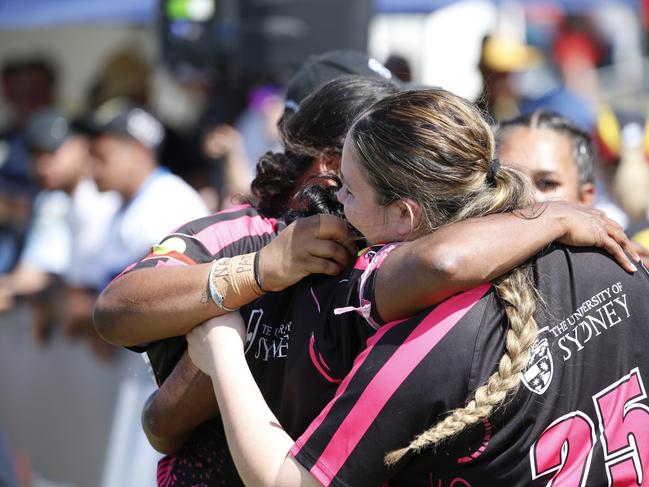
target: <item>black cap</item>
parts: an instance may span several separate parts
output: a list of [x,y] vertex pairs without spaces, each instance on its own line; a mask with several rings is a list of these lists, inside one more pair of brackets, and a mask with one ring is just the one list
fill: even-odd
[[377,77],[392,79],[392,73],[377,60],[360,51],[350,50],[334,50],[326,53],[308,58],[293,76],[289,82],[286,94],[285,109],[294,112],[298,111],[300,102],[314,91],[328,82],[345,75],[355,75]]
[[72,133],[69,121],[62,115],[58,112],[52,109],[45,109],[37,112],[30,118],[25,129],[25,139],[27,147],[30,151],[55,152]]
[[161,123],[150,113],[146,109],[131,102],[128,98],[119,97],[108,100],[102,104],[88,116],[79,121],[76,126],[80,131],[90,135],[97,135],[108,134],[128,137],[153,150],[159,146],[164,136],[164,129]]

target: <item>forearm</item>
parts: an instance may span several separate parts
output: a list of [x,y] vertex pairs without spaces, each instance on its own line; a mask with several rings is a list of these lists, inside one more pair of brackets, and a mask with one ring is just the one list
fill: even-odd
[[214,389],[220,408],[229,447],[239,474],[246,485],[263,486],[316,486],[321,485],[288,453],[294,442],[283,429],[265,402],[249,370],[243,353],[241,340],[233,334],[233,339],[220,341],[218,349],[214,353],[214,373],[212,377]]
[[424,308],[437,303],[458,292],[496,278],[523,263],[550,243],[562,236],[565,230],[560,217],[536,205],[517,214],[505,213],[465,221],[443,227],[431,234],[403,245],[392,252],[378,271],[375,286],[375,297],[378,314],[385,322],[411,315]]
[[142,417],[143,427],[151,443],[157,450],[167,454],[175,452],[181,445],[195,427],[219,415],[218,407],[212,387],[211,379],[194,366],[186,352],[170,375],[165,381],[157,392],[153,394],[145,406]]
[[255,268],[254,253],[221,260],[223,264],[215,264],[212,275],[212,263],[179,267],[142,269],[130,272],[113,281],[101,294],[95,306],[94,319],[98,331],[105,340],[118,345],[136,345],[159,339],[186,334],[199,323],[223,314],[224,310],[215,304],[211,296],[208,280],[211,275],[214,286],[224,297],[225,307],[235,309],[254,300],[263,292],[260,286],[269,291],[280,291],[312,273],[338,274],[347,263],[354,250],[349,239],[348,227],[344,222],[330,215],[320,215],[295,222],[259,252],[258,269]]
[[182,447],[188,438],[189,434],[177,436],[159,436],[154,429],[151,429],[151,418],[149,415],[151,405],[155,400],[158,391],[155,391],[148,399],[144,407],[141,420],[143,430],[151,446],[157,451],[166,455],[172,455],[178,452]]
[[0,281],[0,287],[5,287],[13,294],[17,296],[25,296],[37,294],[47,288],[52,282],[52,274],[46,272],[31,265],[21,262],[12,273],[5,276]]
[[95,325],[102,338],[117,345],[126,346],[136,345],[163,338],[184,335],[195,326],[205,320],[223,313],[209,298],[207,281],[211,264],[201,264],[191,266],[142,269],[128,273],[110,283],[100,295],[95,305],[94,314]]

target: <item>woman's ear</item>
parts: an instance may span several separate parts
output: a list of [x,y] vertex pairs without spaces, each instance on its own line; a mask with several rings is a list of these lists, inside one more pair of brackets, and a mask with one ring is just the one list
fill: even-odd
[[408,198],[395,202],[399,211],[399,217],[397,227],[397,231],[402,239],[405,240],[413,236],[413,233],[417,231],[421,225],[422,219],[422,214],[421,207],[414,201]]

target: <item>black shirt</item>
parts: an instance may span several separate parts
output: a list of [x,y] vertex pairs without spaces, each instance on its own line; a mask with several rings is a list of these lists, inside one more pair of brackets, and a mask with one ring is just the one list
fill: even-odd
[[541,300],[536,315],[539,333],[519,388],[506,403],[482,423],[440,445],[408,456],[392,468],[385,467],[384,454],[407,445],[414,437],[438,422],[447,412],[466,404],[467,399],[495,370],[504,350],[507,321],[501,302],[491,285],[484,285],[458,295],[407,320],[386,324],[374,335],[339,388],[335,397],[297,441],[291,453],[324,485],[351,486],[474,486],[557,485],[636,485],[637,479],[649,480],[649,405],[644,388],[649,380],[649,325],[649,274],[643,268],[631,276],[601,252],[557,246],[534,258],[530,264]]

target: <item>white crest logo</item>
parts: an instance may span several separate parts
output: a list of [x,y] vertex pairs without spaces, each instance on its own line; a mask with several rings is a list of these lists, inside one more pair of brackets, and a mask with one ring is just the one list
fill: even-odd
[[[551,382],[553,374],[553,362],[547,338],[538,338],[531,350],[527,366],[522,372],[522,382],[529,390],[537,394],[542,395],[548,388]],[[547,328],[540,331],[545,331]]]
[[258,332],[264,312],[262,308],[253,310],[249,317],[247,325],[246,334],[246,344],[244,354],[247,354],[253,343]]

